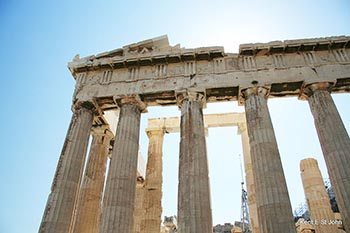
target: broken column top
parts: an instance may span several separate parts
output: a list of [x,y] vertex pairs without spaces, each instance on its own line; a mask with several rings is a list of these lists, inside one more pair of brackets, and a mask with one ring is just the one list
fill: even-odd
[[307,158],[300,161],[300,171],[302,172],[306,170],[307,169],[318,167],[318,163],[316,159],[312,158]]

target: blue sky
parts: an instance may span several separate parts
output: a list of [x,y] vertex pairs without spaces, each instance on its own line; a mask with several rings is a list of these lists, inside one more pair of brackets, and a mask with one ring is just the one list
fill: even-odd
[[[84,56],[120,47],[124,45],[161,35],[167,34],[172,45],[179,43],[186,47],[197,47],[215,45],[225,46],[225,52],[238,52],[239,43],[260,42],[299,38],[307,38],[337,35],[350,35],[350,2],[337,0],[249,1],[129,1],[125,4],[121,1],[22,1],[1,0],[0,5],[0,34],[1,106],[0,204],[0,232],[9,233],[37,232],[49,191],[52,179],[71,115],[70,106],[74,85],[74,81],[66,67],[67,63],[78,53]],[[307,103],[293,98],[269,100],[269,105],[284,167],[293,208],[297,206],[304,199],[299,173],[299,160],[310,155],[318,158],[324,176],[328,176],[325,167],[313,122]],[[214,223],[231,222],[240,218],[240,172],[238,155],[241,151],[240,139],[236,134],[236,128],[210,129],[207,143],[212,191],[212,203]],[[176,214],[178,146],[179,134],[166,135],[164,149],[164,192],[163,205],[165,215]],[[333,95],[348,132],[350,129],[350,94]],[[170,108],[149,108],[149,114],[143,116],[142,127],[146,126],[146,117],[174,116],[179,115],[177,107]],[[213,112],[243,111],[235,102],[223,104],[210,104],[205,112]],[[142,128],[141,147],[144,156],[147,152],[147,138]]]

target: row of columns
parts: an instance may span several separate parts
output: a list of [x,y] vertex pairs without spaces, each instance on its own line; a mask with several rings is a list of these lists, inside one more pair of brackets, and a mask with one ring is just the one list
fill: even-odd
[[[141,112],[145,110],[145,104],[136,96],[119,99],[120,113],[112,157],[106,183],[101,214],[101,203],[103,187],[94,181],[104,178],[104,172],[100,173],[97,167],[105,170],[108,142],[107,131],[94,137],[89,160],[80,192],[78,190],[81,180],[89,136],[94,114],[94,107],[86,102],[75,109],[59,162],[39,232],[97,232],[98,226],[101,233],[118,232],[132,232],[137,176],[137,163]],[[274,132],[267,104],[268,89],[261,87],[253,87],[243,91],[247,124],[243,145],[248,144],[247,140],[249,137],[249,151],[251,166],[251,173],[255,186],[247,188],[255,195],[257,213],[258,227],[255,232],[268,233],[295,232],[295,228],[289,196]],[[210,193],[203,113],[204,93],[184,91],[178,94],[178,103],[181,110],[181,127],[178,203],[178,232],[183,233],[201,232],[206,233],[212,232],[212,222]],[[331,87],[328,83],[310,85],[305,90],[313,116],[330,176],[335,192],[340,211],[343,217],[345,229],[350,229],[350,169],[350,140],[329,92]],[[146,209],[145,218],[140,223],[140,229],[146,232],[158,232],[160,227],[162,170],[161,166],[163,131],[149,133],[149,164],[147,168],[143,205]],[[76,216],[74,220],[74,206],[78,206]],[[92,154],[105,155],[94,159]]]

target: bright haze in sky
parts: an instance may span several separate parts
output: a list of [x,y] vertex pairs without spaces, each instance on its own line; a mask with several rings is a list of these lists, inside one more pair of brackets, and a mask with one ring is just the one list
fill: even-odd
[[[57,163],[71,116],[71,100],[75,83],[73,78],[67,68],[67,64],[78,52],[81,57],[114,49],[132,43],[166,34],[172,46],[180,43],[182,47],[191,48],[209,46],[224,46],[225,52],[238,53],[238,44],[283,40],[345,35],[350,35],[350,2],[337,0],[253,1],[224,0],[218,1],[77,1],[23,1],[1,0],[0,5],[0,37],[1,51],[0,56],[2,112],[1,116],[0,197],[0,232],[13,233],[32,233],[37,232],[44,209]],[[293,209],[305,200],[299,172],[299,161],[307,156],[317,158],[324,177],[328,177],[326,168],[308,104],[296,98],[269,99],[269,107],[278,143]],[[239,154],[242,154],[241,142],[235,127],[210,129],[207,139],[213,215],[214,224],[237,221],[240,217],[240,186],[241,178]],[[163,215],[176,215],[177,201],[179,134],[166,134],[164,144]],[[149,112],[142,117],[140,146],[143,157],[147,155],[148,140],[144,131],[149,117],[180,116],[179,109],[175,107],[149,107]],[[338,94],[333,96],[346,128],[350,131],[350,94]],[[210,113],[245,111],[236,102],[209,104],[203,112]]]

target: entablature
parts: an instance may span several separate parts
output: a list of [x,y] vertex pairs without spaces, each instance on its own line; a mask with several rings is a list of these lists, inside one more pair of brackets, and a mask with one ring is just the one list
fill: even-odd
[[[238,100],[242,89],[248,88],[256,85],[269,87],[269,97],[299,96],[304,86],[311,83],[322,82],[328,82],[334,84],[332,92],[350,92],[350,37],[341,36],[327,38],[273,42],[262,44],[249,44],[241,45],[239,54],[225,54],[222,47],[215,47],[192,49],[183,49],[178,46],[168,46],[167,37],[161,37],[123,47],[122,49],[94,56],[93,58],[77,58],[68,66],[76,80],[76,88],[74,98],[80,100],[93,100],[102,105],[104,109],[115,108],[114,96],[138,94],[148,106],[161,105],[176,105],[176,91],[184,89],[195,89],[205,93],[207,102]],[[122,65],[110,64],[111,61],[120,61]],[[142,59],[149,59],[150,63],[144,63]],[[296,46],[300,49],[290,50]],[[178,61],[172,58],[178,56]]]
[[160,64],[180,63],[190,61],[211,60],[215,58],[224,56],[224,48],[219,46],[209,47],[202,47],[193,49],[181,48],[180,45],[171,46],[169,45],[167,36],[163,36],[125,46],[121,48],[106,52],[81,58],[77,54],[72,61],[67,64],[74,77],[76,73],[97,70],[105,68],[108,69],[114,69],[133,68],[143,66],[154,66]]
[[[222,127],[228,127],[244,125],[246,124],[245,112],[229,112],[231,113],[208,114],[203,115],[204,124],[205,128]],[[150,131],[165,130],[166,133],[176,133],[180,132],[180,117],[169,117],[165,118],[148,118],[148,125],[145,131]]]
[[343,49],[349,47],[350,37],[346,36],[336,36],[332,37],[317,38],[307,39],[286,40],[282,41],[274,41],[266,43],[253,43],[241,44],[239,47],[239,55],[262,55],[278,53],[287,53],[304,52],[317,51],[337,49]]

